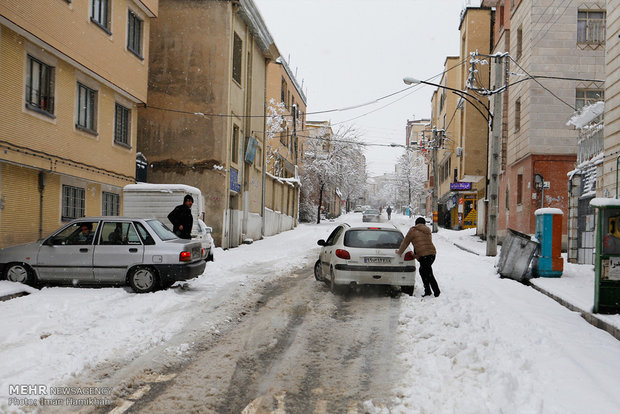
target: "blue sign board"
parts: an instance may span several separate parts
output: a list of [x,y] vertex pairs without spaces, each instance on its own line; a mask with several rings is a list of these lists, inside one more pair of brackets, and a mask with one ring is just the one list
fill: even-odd
[[255,159],[256,154],[258,145],[258,141],[254,138],[253,137],[249,137],[245,155],[245,162],[251,164],[253,164]]
[[238,171],[235,169],[231,167],[230,170],[230,188],[232,191],[239,192],[241,188],[240,184],[238,182]]
[[457,182],[455,183],[450,183],[450,190],[462,191],[463,190],[471,190],[472,188],[472,183],[470,182]]

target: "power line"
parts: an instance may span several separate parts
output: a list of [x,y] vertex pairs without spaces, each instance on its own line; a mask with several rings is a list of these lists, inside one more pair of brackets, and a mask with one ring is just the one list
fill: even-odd
[[552,91],[546,87],[541,83],[533,76],[526,71],[523,67],[519,65],[519,63],[510,56],[509,55],[510,60],[514,63],[533,80],[540,86],[547,91],[553,96],[560,101],[571,108],[574,111],[576,111],[576,108],[558,96]]

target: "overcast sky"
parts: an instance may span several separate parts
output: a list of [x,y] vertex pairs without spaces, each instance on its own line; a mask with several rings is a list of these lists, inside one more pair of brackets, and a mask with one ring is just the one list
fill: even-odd
[[[459,15],[465,5],[479,6],[480,0],[254,0],[262,15],[282,55],[288,62],[307,95],[309,112],[343,108],[369,102],[407,87],[401,79],[406,76],[427,79],[442,73],[446,56],[457,56],[459,52]],[[428,118],[430,114],[430,99],[433,88],[429,86],[418,87],[371,105],[356,109],[308,116],[307,120],[330,120],[333,124],[350,121],[362,134],[363,141],[370,144],[405,144],[406,119]],[[366,150],[368,169],[371,176],[393,171],[396,160],[403,150],[369,145]]]

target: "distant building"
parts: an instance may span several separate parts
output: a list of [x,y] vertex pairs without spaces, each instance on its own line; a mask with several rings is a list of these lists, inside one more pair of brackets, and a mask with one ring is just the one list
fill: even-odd
[[119,215],[122,211],[122,187],[136,181],[137,107],[146,104],[149,54],[149,33],[152,19],[158,15],[158,0],[112,0],[90,1],[21,0],[0,2],[0,247],[34,240],[51,232],[65,221],[84,216],[101,215]]

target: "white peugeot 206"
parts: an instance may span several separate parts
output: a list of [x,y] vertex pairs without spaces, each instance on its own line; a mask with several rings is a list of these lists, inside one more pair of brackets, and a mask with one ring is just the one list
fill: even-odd
[[409,246],[401,257],[396,252],[404,238],[402,232],[392,225],[387,224],[353,227],[346,223],[338,226],[330,235],[327,240],[319,240],[318,245],[322,246],[319,258],[315,265],[314,271],[316,279],[324,282],[331,287],[332,292],[336,293],[349,287],[355,287],[359,285],[382,285],[394,287],[399,287],[402,292],[413,296],[416,269],[413,252]]

